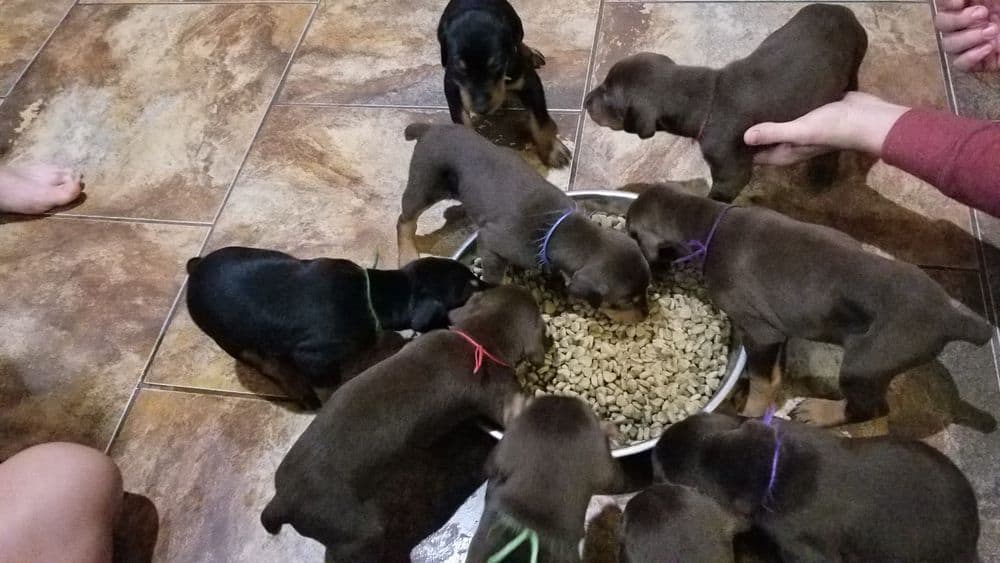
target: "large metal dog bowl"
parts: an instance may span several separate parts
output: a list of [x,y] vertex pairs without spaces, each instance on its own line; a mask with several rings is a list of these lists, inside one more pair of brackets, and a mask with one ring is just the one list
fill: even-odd
[[[577,191],[568,193],[569,197],[573,198],[581,208],[589,212],[599,211],[620,215],[624,215],[628,207],[637,196],[627,192],[601,191]],[[746,361],[745,351],[733,333],[730,338],[730,350],[727,366],[727,371],[719,387],[701,411],[705,412],[713,412],[730,393],[744,369]],[[472,234],[463,244],[452,258],[470,265],[477,255],[476,248],[476,234]],[[657,437],[652,439],[613,450],[613,456],[617,458],[636,454],[653,448],[658,441]],[[489,433],[499,440],[502,436],[502,432],[490,428]]]

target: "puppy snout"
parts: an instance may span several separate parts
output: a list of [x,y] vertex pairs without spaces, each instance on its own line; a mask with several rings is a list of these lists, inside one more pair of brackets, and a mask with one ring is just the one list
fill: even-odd
[[593,102],[596,98],[598,94],[598,89],[596,89],[587,94],[584,101],[584,107],[590,110]]

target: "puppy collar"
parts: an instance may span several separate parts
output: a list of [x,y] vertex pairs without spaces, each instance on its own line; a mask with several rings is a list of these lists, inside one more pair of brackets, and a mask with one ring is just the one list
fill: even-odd
[[701,259],[702,269],[704,272],[704,264],[708,254],[709,249],[718,228],[726,214],[736,206],[732,205],[727,205],[717,216],[709,232],[704,241],[694,239],[687,242],[689,248],[695,248],[689,254],[680,258],[673,260],[672,265],[682,264],[697,259]]
[[510,367],[509,365],[490,353],[480,344],[473,338],[463,331],[455,328],[449,329],[463,338],[473,346],[475,351],[475,363],[473,373],[475,374],[479,372],[483,364],[484,358],[488,358],[493,362],[504,367]]
[[530,541],[531,554],[530,563],[537,563],[539,551],[539,537],[536,531],[525,527],[520,533],[502,548],[487,559],[487,563],[499,563],[505,559],[522,544],[526,541]]
[[544,236],[541,240],[541,244],[538,256],[540,265],[546,268],[550,268],[551,265],[548,254],[548,246],[552,236],[561,223],[569,217],[576,209],[575,205],[563,213],[547,230]]
[[773,503],[774,499],[774,489],[776,482],[781,445],[781,437],[777,427],[774,426],[773,419],[775,412],[775,405],[770,405],[761,420],[766,425],[773,428],[775,432],[775,442],[770,471],[769,479],[765,490],[764,499],[762,505],[765,509],[770,511],[774,509],[768,507],[769,502]]
[[361,267],[361,270],[363,274],[365,285],[366,306],[374,322],[376,332],[381,331],[381,324],[374,307],[371,292],[371,287],[368,269]]

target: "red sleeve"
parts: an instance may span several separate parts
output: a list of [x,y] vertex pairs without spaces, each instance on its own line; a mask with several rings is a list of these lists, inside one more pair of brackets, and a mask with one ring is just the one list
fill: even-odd
[[910,110],[898,119],[888,134],[883,146],[882,157],[885,162],[908,172],[934,185],[945,195],[1000,218],[1000,123],[969,119],[938,111]]

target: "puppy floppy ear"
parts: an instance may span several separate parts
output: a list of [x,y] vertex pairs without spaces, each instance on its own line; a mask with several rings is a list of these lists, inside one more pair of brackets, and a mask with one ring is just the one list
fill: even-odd
[[448,311],[440,301],[430,298],[421,298],[411,310],[411,328],[416,331],[421,333],[440,328],[447,328],[449,323],[449,316]]
[[637,106],[630,104],[625,109],[623,121],[623,128],[625,132],[635,134],[642,139],[648,139],[654,136],[656,132],[656,118],[649,109],[635,107]]
[[569,279],[567,283],[567,291],[573,296],[585,300],[591,307],[598,308],[602,305],[603,295],[607,293],[608,289],[607,283],[599,278],[595,273],[587,268],[582,268],[573,274]]

